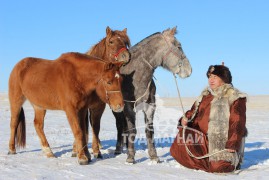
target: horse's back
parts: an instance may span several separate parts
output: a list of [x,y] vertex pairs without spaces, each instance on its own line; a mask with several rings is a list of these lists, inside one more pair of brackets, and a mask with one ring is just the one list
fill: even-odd
[[[30,57],[22,59],[14,68],[10,76],[10,92],[14,94],[17,92],[23,93],[24,97],[25,97],[33,104],[46,109],[61,109],[65,106],[63,105],[71,96],[75,103],[76,100],[72,97],[79,96],[84,93],[84,84],[88,82],[94,82],[94,79],[98,77],[97,75],[101,73],[104,69],[104,63],[96,58],[86,55],[79,53],[64,53],[59,57],[55,60],[48,60],[37,58]],[[90,71],[91,76],[84,76]],[[94,90],[94,84],[92,88]]]
[[[57,97],[57,93],[55,90],[59,81],[59,74],[62,73],[58,71],[58,62],[54,61],[31,57],[27,57],[18,62],[15,66],[11,73],[9,81],[9,93],[11,97],[13,93],[14,94],[19,92],[32,103],[38,105],[42,105],[37,102],[47,102],[52,99]],[[52,104],[51,102],[47,104]]]
[[[51,73],[52,70],[55,69],[55,65],[57,64],[50,60],[48,60],[37,58],[31,57],[27,57],[18,62],[15,66],[11,73],[10,77],[15,76],[17,81],[21,81],[19,82],[22,83],[28,78],[34,78]],[[10,79],[11,81],[14,79]]]

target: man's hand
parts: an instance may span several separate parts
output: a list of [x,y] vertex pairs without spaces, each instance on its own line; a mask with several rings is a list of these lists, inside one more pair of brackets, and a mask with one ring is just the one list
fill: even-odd
[[188,122],[188,120],[184,115],[181,120],[181,125],[183,126],[187,126]]
[[237,151],[232,149],[227,149],[228,152],[233,153]]

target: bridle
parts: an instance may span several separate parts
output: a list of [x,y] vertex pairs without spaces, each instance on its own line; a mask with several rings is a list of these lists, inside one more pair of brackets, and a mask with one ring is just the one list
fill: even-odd
[[118,50],[119,51],[115,53],[114,56],[114,57],[117,62],[118,57],[120,53],[126,50],[126,51],[129,50],[125,47],[122,47],[122,48]]
[[[166,44],[168,48],[167,47],[167,51],[162,57],[162,61],[166,60],[167,58],[165,57],[169,56],[170,53],[172,53],[179,58],[182,59],[186,58],[186,57],[183,52],[181,55],[178,55],[169,44],[167,40],[162,33],[161,35],[166,43]],[[137,102],[143,98],[148,92],[150,87],[151,81],[149,81],[147,88],[143,95],[139,97],[135,100],[131,101],[133,100],[124,100],[125,102],[129,102],[134,103],[134,110],[136,113],[136,106]],[[156,69],[152,66],[149,62],[144,59],[143,58],[143,62],[147,64],[150,68],[152,70]],[[178,66],[181,67],[183,63],[182,62],[178,62]],[[154,80],[157,80],[154,76],[152,76],[156,79]]]
[[[165,55],[162,56],[162,61],[166,61],[168,56],[172,53],[173,55],[178,57],[178,58],[182,59],[186,58],[186,57],[183,52],[181,55],[177,55],[179,54],[173,50],[173,49],[169,44],[167,40],[163,34],[161,34],[161,35],[166,43],[167,47],[167,52],[163,54]],[[149,62],[143,59],[146,64],[153,70],[155,69]],[[178,62],[179,69],[182,65],[184,64],[182,62]]]
[[[107,90],[106,84],[104,80],[103,81],[103,77],[101,77],[101,79],[97,82],[99,86],[100,83],[101,81],[104,88],[106,96],[106,102],[110,107],[111,109],[110,97],[109,99],[109,94],[117,93],[121,93],[121,90]],[[116,77],[118,80],[119,82],[119,78]]]
[[[174,51],[176,50],[173,50],[173,49],[169,44],[167,40],[163,34],[161,34],[166,43],[167,47],[167,52],[163,55],[162,59],[164,62],[171,53],[175,56],[176,56],[180,59],[182,60],[183,59],[187,57],[185,56],[183,52],[181,55],[177,55],[179,54]],[[182,62],[178,62],[178,66],[181,67],[183,63]]]

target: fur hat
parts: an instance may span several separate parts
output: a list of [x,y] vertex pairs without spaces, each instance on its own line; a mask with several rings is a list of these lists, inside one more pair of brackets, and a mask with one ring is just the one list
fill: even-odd
[[207,75],[208,79],[211,74],[212,74],[216,75],[222,79],[225,83],[230,84],[232,83],[232,76],[230,71],[229,68],[223,65],[213,65],[209,66],[207,73]]

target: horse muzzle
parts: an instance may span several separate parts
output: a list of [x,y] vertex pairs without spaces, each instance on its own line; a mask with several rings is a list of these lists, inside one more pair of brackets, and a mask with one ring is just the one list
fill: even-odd
[[122,112],[124,108],[124,105],[118,105],[115,107],[111,107],[112,111],[117,112]]
[[127,64],[130,60],[131,56],[128,50],[128,49],[125,48],[117,54],[115,56],[115,60],[119,62],[124,62],[122,63]]
[[190,76],[192,73],[192,68],[190,64],[188,59],[186,58],[184,58],[182,63],[181,63],[179,67],[179,71],[174,74],[178,74],[178,76],[182,78],[186,78]]

